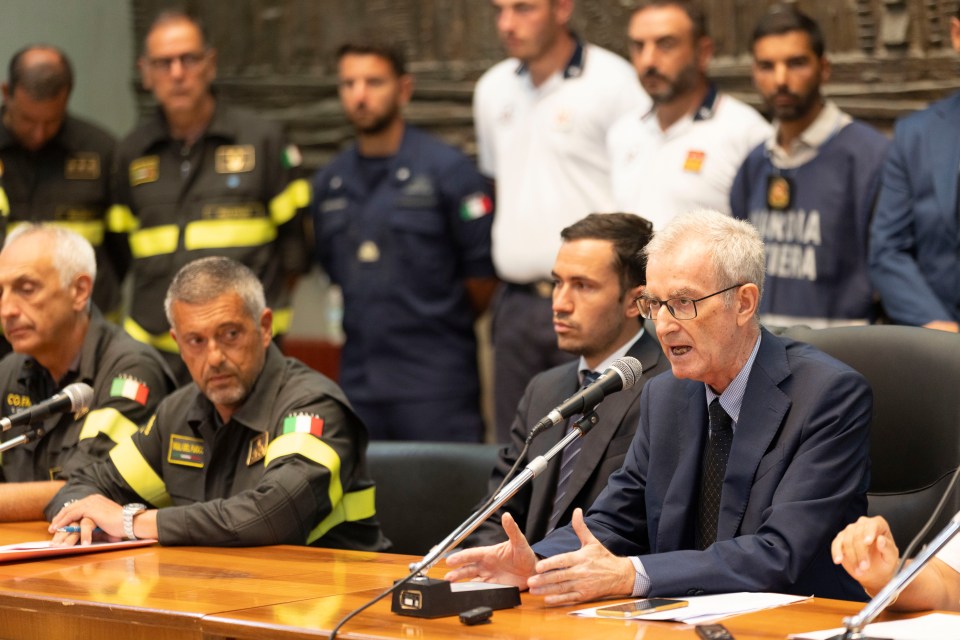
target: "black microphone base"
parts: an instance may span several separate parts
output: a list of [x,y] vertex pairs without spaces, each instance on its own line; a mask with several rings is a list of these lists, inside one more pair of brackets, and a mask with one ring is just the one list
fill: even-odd
[[393,593],[392,612],[401,615],[425,618],[434,618],[458,615],[462,612],[481,606],[485,606],[495,610],[515,607],[520,604],[519,588],[511,586],[490,584],[470,583],[470,588],[465,588],[462,583],[456,585],[444,580],[421,577],[415,577]]

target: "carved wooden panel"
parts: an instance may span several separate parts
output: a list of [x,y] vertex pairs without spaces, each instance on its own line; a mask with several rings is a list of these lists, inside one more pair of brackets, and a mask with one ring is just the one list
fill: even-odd
[[[503,55],[495,31],[492,7],[486,0],[239,0],[226,3],[214,0],[191,0],[184,6],[203,18],[219,55],[218,91],[225,99],[244,104],[287,125],[292,138],[303,148],[306,165],[317,167],[352,138],[352,131],[342,117],[336,95],[333,53],[343,41],[371,36],[396,42],[406,52],[417,81],[417,92],[407,117],[469,151],[474,150],[470,104],[474,79]],[[807,0],[796,3],[822,24],[833,65],[833,78],[827,90],[845,109],[886,129],[898,117],[958,88],[958,57],[949,44],[950,19],[957,14],[958,0]],[[750,37],[755,23],[774,0],[706,0],[704,4],[717,51],[711,72],[722,87],[756,104],[750,80]],[[631,0],[579,0],[573,26],[580,36],[623,54]],[[153,14],[170,3],[160,0],[134,0],[134,30],[139,43]],[[142,108],[149,108],[149,96],[142,95]]]

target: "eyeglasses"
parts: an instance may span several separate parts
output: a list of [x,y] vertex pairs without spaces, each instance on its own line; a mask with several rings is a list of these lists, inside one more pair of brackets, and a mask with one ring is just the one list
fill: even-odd
[[152,69],[159,72],[169,73],[172,68],[175,61],[178,61],[184,71],[191,71],[195,69],[206,59],[208,54],[205,50],[204,52],[188,52],[176,56],[148,58],[147,62]]
[[682,296],[666,300],[662,300],[640,296],[634,300],[640,312],[647,319],[656,319],[662,306],[666,306],[671,315],[678,320],[686,320],[698,317],[696,303],[745,285],[741,282],[697,299]]

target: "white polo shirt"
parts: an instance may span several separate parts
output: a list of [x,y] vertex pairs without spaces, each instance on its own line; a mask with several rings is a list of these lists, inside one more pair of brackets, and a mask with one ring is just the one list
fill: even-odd
[[527,71],[513,58],[502,61],[487,71],[477,83],[474,96],[474,111],[480,171],[496,180],[496,210],[492,230],[493,260],[500,277],[510,282],[526,283],[548,278],[561,243],[560,230],[592,212],[615,212],[605,143],[609,126],[625,112],[650,104],[630,64],[612,52],[589,44],[578,47],[568,66],[535,88]]
[[680,119],[665,131],[661,130],[654,110],[637,110],[623,117],[611,127],[607,137],[615,202],[619,210],[640,215],[654,223],[654,229],[660,228],[678,214],[694,209],[707,208],[730,213],[729,193],[737,171],[749,152],[771,136],[772,128],[755,109],[712,87],[703,104],[694,114]]

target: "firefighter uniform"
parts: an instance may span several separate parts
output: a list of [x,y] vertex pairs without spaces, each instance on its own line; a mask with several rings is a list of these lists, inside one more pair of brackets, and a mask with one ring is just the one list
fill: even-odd
[[100,493],[119,503],[143,502],[158,508],[157,525],[161,545],[246,546],[281,544],[306,544],[335,548],[382,550],[387,546],[375,518],[374,487],[365,470],[366,430],[335,383],[294,359],[284,357],[276,346],[270,343],[262,372],[244,403],[224,425],[214,407],[194,383],[182,388],[163,401],[149,424],[110,453],[108,460],[77,472],[46,508],[50,518],[69,500]]
[[[115,176],[115,204],[108,217],[108,230],[126,235],[131,258],[132,290],[129,313],[123,325],[131,335],[171,356],[179,353],[162,310],[166,291],[177,270],[194,259],[220,254],[247,265],[261,280],[274,313],[274,333],[285,334],[290,322],[290,278],[310,267],[301,209],[309,203],[309,182],[289,179],[291,167],[299,165],[297,148],[286,145],[279,126],[253,115],[218,103],[213,119],[199,140],[190,145],[171,137],[161,111],[119,143]],[[176,356],[167,359],[183,382],[187,380],[185,368]]]
[[[64,479],[74,470],[104,457],[113,446],[131,435],[153,415],[160,401],[175,388],[173,377],[155,350],[132,339],[120,328],[106,321],[95,306],[91,313],[89,326],[77,360],[63,380],[55,382],[47,371],[32,358],[24,354],[12,353],[0,361],[0,389],[3,393],[0,411],[3,417],[11,416],[49,398],[70,383],[85,382],[95,390],[90,412],[80,417],[71,414],[53,415],[42,422],[47,432],[41,439],[6,450],[0,460],[0,480],[15,482]],[[2,435],[3,441],[19,436],[24,429],[13,428]]]
[[115,142],[111,135],[95,125],[68,115],[58,133],[40,151],[32,152],[24,149],[5,127],[0,126],[0,174],[10,209],[3,212],[0,241],[21,222],[50,223],[70,229],[82,236],[94,247],[97,261],[97,275],[93,296],[94,303],[107,314],[119,311],[120,284],[126,268],[122,236],[106,233],[105,220],[112,201],[110,193],[110,178]]

